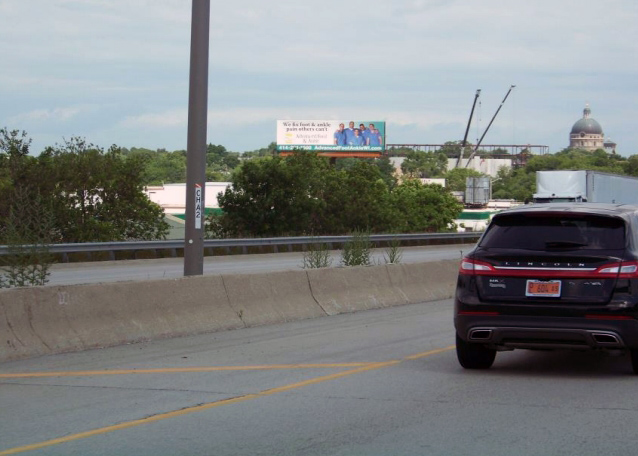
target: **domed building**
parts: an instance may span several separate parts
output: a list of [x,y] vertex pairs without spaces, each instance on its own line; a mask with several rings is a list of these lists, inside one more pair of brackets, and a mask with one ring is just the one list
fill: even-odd
[[599,149],[604,149],[604,134],[601,125],[591,117],[591,110],[588,103],[583,111],[583,117],[574,124],[571,130],[570,137],[570,148],[582,149],[584,150],[593,151]]

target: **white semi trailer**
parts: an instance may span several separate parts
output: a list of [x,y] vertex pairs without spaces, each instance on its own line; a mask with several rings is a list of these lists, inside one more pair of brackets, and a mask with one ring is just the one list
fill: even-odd
[[638,178],[596,171],[578,170],[560,170],[556,171],[537,171],[536,176],[536,192],[533,196],[535,202],[543,203],[550,202],[585,202],[631,204],[638,204]]

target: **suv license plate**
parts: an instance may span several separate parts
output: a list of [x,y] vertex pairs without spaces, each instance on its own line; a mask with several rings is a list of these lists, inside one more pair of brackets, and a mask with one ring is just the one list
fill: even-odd
[[561,287],[561,281],[549,281],[527,280],[526,291],[526,296],[533,297],[560,297]]

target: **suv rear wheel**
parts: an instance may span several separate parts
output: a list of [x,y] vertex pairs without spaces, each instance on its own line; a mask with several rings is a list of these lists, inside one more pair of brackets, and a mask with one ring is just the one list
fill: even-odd
[[[482,345],[478,344],[469,343],[460,338],[458,334],[456,334],[456,346],[457,358],[462,367],[468,369],[487,369],[491,367],[495,359],[496,353],[496,349],[490,349]],[[638,365],[638,352],[635,356],[632,350],[632,361],[634,361],[634,370]]]

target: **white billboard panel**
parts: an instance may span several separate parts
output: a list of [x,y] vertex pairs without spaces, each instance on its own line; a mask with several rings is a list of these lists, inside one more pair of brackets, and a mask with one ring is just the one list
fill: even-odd
[[290,150],[337,151],[384,151],[385,122],[379,121],[356,121],[330,120],[277,120],[277,149],[281,151]]

